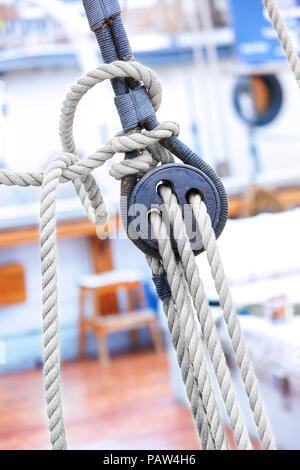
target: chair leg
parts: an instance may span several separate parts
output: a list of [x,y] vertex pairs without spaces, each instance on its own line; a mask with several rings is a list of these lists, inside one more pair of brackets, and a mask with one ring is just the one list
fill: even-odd
[[134,350],[137,350],[139,346],[139,334],[137,329],[133,329],[129,331],[131,342]]
[[98,332],[97,336],[98,346],[99,360],[101,364],[107,364],[109,361],[109,351],[107,341],[107,335],[105,334],[99,334]]
[[80,325],[79,328],[79,344],[78,348],[79,358],[83,359],[85,357],[86,353],[86,332],[83,326]]
[[161,334],[158,327],[156,320],[155,318],[153,321],[149,322],[149,324],[148,325],[153,344],[155,348],[156,352],[158,352],[158,353],[163,351],[163,344]]
[[84,326],[84,293],[82,289],[79,289],[79,335],[78,342],[79,340],[78,349],[79,357],[83,358],[85,357],[86,347],[86,332]]

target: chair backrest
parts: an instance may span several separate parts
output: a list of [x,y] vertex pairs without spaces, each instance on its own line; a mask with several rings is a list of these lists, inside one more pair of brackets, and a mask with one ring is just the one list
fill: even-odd
[[[98,308],[96,314],[102,316],[115,314],[119,314],[123,311],[133,311],[137,309],[145,306],[145,299],[143,287],[141,281],[124,281],[118,282],[103,286],[97,289],[98,299]],[[120,309],[120,303],[119,299],[121,292],[125,292],[126,296],[126,304],[125,309]],[[112,308],[108,308],[107,301],[109,298],[113,299],[114,297],[118,299],[117,304],[113,302]],[[103,305],[105,306],[103,309]]]
[[280,200],[278,196],[275,191],[269,188],[259,185],[254,184],[249,186],[244,196],[244,209],[242,215],[245,217],[250,217],[265,212],[281,212],[285,210],[284,204]]

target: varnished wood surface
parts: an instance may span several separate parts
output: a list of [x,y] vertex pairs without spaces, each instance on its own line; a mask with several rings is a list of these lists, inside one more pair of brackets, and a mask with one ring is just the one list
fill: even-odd
[[[0,248],[1,248],[37,242],[39,241],[39,231],[38,227],[27,227],[25,228],[18,228],[0,231]],[[57,223],[57,238],[63,238],[90,237],[96,237],[96,226],[86,219],[84,220],[80,220]],[[97,227],[97,233],[101,235],[110,231],[116,230],[119,226],[120,222],[118,216],[114,217],[111,217],[108,224],[102,227]]]
[[[113,270],[114,267],[113,262],[112,244],[111,244],[109,239],[103,240],[100,241],[97,237],[90,237],[90,248],[91,256],[95,273],[100,273]],[[93,294],[94,300],[94,304],[95,308],[101,308],[102,312],[107,314],[115,312],[118,310],[118,299],[116,293],[110,293],[104,296],[96,295],[95,291]]]
[[[159,449],[198,450],[200,446],[191,415],[187,407],[176,402],[172,394],[168,361],[165,353],[158,354],[151,352],[137,352],[120,357],[116,357],[107,365],[100,365],[95,358],[62,364],[62,381],[65,422],[69,448],[82,449],[131,449]],[[0,376],[0,450],[13,449],[49,449],[48,434],[44,401],[42,369]],[[231,447],[234,448],[231,431],[227,431]]]
[[[172,396],[166,354],[156,354],[151,351],[114,358],[108,366],[101,366],[95,359],[62,364],[62,379],[65,419],[69,448],[130,449],[197,449],[199,446],[190,414],[186,407],[175,402]],[[31,449],[48,448],[48,436],[43,393],[42,370],[37,370],[0,376],[0,449]]]
[[[280,202],[284,205],[286,210],[296,207],[300,205],[300,188],[288,188],[290,189],[278,190],[276,193]],[[243,196],[237,196],[229,198],[229,203],[228,212],[230,218],[237,217],[243,212],[244,206],[244,200]]]

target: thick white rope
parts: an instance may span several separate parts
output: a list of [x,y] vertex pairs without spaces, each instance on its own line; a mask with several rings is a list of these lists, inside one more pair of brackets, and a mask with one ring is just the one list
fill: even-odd
[[245,387],[246,393],[249,398],[250,406],[253,412],[254,418],[262,445],[264,450],[272,450],[276,448],[275,441],[267,415],[265,411],[259,390],[258,383],[246,348],[237,314],[233,304],[231,294],[216,240],[214,231],[211,225],[211,221],[206,209],[206,206],[199,195],[194,194],[190,196],[190,201],[202,238],[205,250],[211,269],[219,299],[232,343],[233,348]]
[[274,29],[277,34],[282,47],[287,58],[288,62],[297,82],[300,88],[300,60],[296,49],[290,37],[287,29],[283,21],[279,11],[276,4],[275,0],[262,0],[265,7],[267,11]]
[[[117,62],[102,65],[79,80],[72,88],[63,104],[60,122],[60,134],[63,152],[44,172],[14,171],[0,170],[0,184],[26,186],[42,186],[41,197],[40,233],[42,277],[45,391],[49,423],[50,437],[53,449],[66,449],[60,385],[60,368],[58,326],[56,230],[55,210],[56,202],[56,189],[58,184],[72,181],[90,220],[95,223],[104,223],[107,217],[102,196],[96,183],[90,172],[114,156],[116,152],[140,151],[140,155],[129,162],[125,161],[112,166],[111,174],[118,179],[130,174],[141,176],[160,161],[164,163],[173,161],[173,156],[159,145],[159,141],[178,134],[179,130],[177,123],[169,121],[161,124],[151,131],[144,130],[127,135],[119,134],[93,154],[82,160],[77,158],[73,136],[73,124],[76,108],[81,98],[90,88],[104,80],[120,77],[129,77],[142,82],[146,87],[155,109],[159,106],[161,98],[161,87],[156,75],[149,69],[134,62]],[[196,295],[195,306],[201,301],[199,291],[194,289],[194,277],[189,277],[187,264],[177,264],[164,224],[160,220],[157,224],[157,236],[162,232],[165,236],[158,239],[173,297],[164,302],[164,307],[183,378],[203,448],[212,449],[228,449],[228,444],[211,384],[203,348],[198,321],[193,310],[189,295],[189,290]],[[227,376],[219,349],[215,344],[210,332],[215,332],[209,319],[206,323],[200,315],[205,339],[216,370],[221,388],[235,432],[236,438],[242,448],[250,448],[245,433],[234,399],[231,386],[227,382]],[[159,272],[160,268],[156,261],[148,260],[154,273]],[[217,358],[222,362],[218,368]]]
[[[183,324],[181,313],[174,303],[173,297],[167,297],[162,302],[164,311],[175,351],[176,351],[178,363],[181,370],[182,378],[186,388],[187,396],[191,405],[191,410],[195,421],[195,425],[198,432],[203,450],[228,449],[228,441],[220,420],[218,422],[218,437],[214,431],[214,437],[206,411],[204,408],[202,397],[202,389],[203,381],[199,380],[199,370],[201,365],[201,359],[196,354],[194,357],[194,362],[191,358],[190,345],[190,341],[185,339],[185,330],[187,329]],[[164,274],[164,269],[158,260],[149,256],[145,257],[154,276]],[[189,310],[188,314],[192,319],[193,313],[184,277],[181,274],[181,280],[186,291],[184,295],[185,301],[185,305]],[[202,354],[200,341],[198,346],[201,358]],[[202,370],[206,376],[206,368]],[[158,231],[159,229],[160,220],[158,223]]]
[[[178,278],[181,266],[182,266],[197,313],[212,362],[216,374],[239,449],[252,449],[231,384],[231,381],[217,332],[215,328],[198,270],[182,218],[182,214],[175,195],[169,187],[160,186],[159,190],[165,206],[173,231],[181,261],[176,261],[169,238],[169,233],[160,215],[154,212],[151,215],[151,224],[158,243],[163,265],[167,275],[175,306],[181,294],[178,285]],[[215,236],[205,204],[199,195],[192,195],[190,200],[194,214],[196,218],[213,275],[230,336],[232,340],[233,347],[245,386],[263,449],[272,450],[276,448],[275,442],[267,416],[261,399],[257,381],[243,339],[237,315],[233,307],[231,296],[217,246]],[[169,258],[177,265],[177,273],[174,266],[170,270],[169,265]],[[177,281],[172,289],[174,279]]]
[[[197,327],[194,314],[191,307],[183,271],[176,261],[172,246],[168,234],[168,229],[166,225],[158,214],[153,213],[151,219],[154,235],[158,242],[159,250],[163,260],[163,266],[168,278],[173,300],[171,308],[178,312],[178,316],[177,331],[171,330],[171,334],[180,337],[182,334],[182,348],[187,348],[187,354],[189,357],[189,366],[178,358],[183,378],[185,377],[187,368],[192,367],[194,375],[197,381],[199,389],[193,392],[191,404],[191,408],[200,407],[193,400],[200,401],[204,410],[198,410],[203,413],[199,420],[207,419],[209,424],[216,449],[223,449],[228,447],[228,445],[214,392],[211,383],[206,360],[201,341],[201,334]],[[203,438],[202,431],[200,434],[201,443],[204,449],[213,450]],[[181,349],[177,343],[177,354],[180,354]],[[168,319],[171,314],[167,311],[166,315]],[[190,394],[187,390],[187,394],[190,399]]]
[[58,305],[57,282],[57,261],[56,238],[56,191],[62,171],[70,162],[67,155],[52,162],[45,173],[42,185],[41,198],[40,223],[41,268],[42,272],[43,330],[43,344],[44,350],[43,355],[47,411],[49,423],[50,438],[53,449],[59,450],[66,449],[66,443],[62,409],[62,405],[60,381],[60,360],[58,330]]
[[[171,188],[167,186],[161,186],[159,191],[166,209],[171,225],[173,228],[174,237],[177,242],[177,247],[180,257],[180,261],[184,271],[201,327],[207,347],[221,391],[234,434],[235,439],[239,449],[244,450],[252,449],[252,447],[235,394],[225,357],[207,298],[204,291],[204,288],[186,230],[181,210],[176,197]],[[165,267],[166,261],[164,257],[163,262]]]

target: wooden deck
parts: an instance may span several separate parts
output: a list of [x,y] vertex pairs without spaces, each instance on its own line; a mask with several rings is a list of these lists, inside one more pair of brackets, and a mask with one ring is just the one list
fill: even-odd
[[[95,359],[63,364],[62,369],[63,394],[65,419],[69,448],[100,449],[198,449],[199,445],[190,413],[186,407],[175,402],[172,396],[166,354],[156,354],[151,351],[114,358],[108,366],[101,366]],[[0,377],[0,449],[49,449],[43,390],[42,371],[39,369]]]
[[[191,415],[187,407],[176,402],[172,395],[167,357],[165,353],[158,354],[151,351],[135,353],[113,358],[110,364],[101,366],[97,360],[84,360],[63,364],[62,369],[63,403],[69,449],[135,450],[139,449],[146,450],[199,450],[200,446]],[[46,415],[44,401],[42,369],[28,371],[0,376],[0,450],[16,450],[49,449]],[[231,447],[235,448],[231,431],[226,430]],[[258,442],[253,442],[255,449],[259,449]]]

